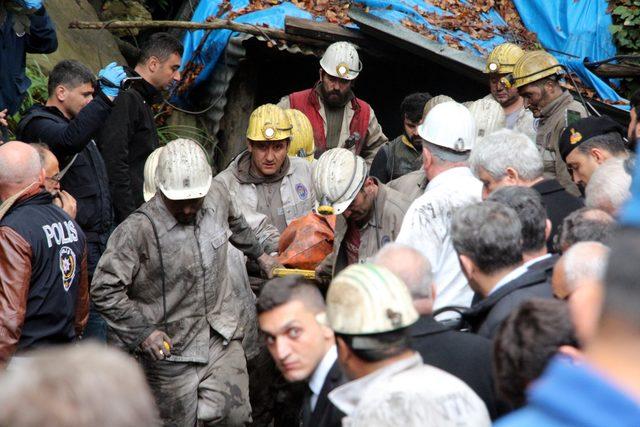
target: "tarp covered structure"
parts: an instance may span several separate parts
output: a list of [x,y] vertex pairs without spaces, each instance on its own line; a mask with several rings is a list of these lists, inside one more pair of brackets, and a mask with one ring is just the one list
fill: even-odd
[[[617,102],[622,98],[605,82],[586,68],[582,62],[586,58],[591,61],[603,60],[615,55],[615,47],[608,29],[612,18],[606,11],[607,5],[606,0],[545,2],[534,0],[512,0],[528,30],[536,33],[541,44],[558,58],[560,62],[579,76],[584,84],[592,87],[603,100]],[[427,18],[430,14],[438,14],[446,17],[453,14],[424,0],[352,0],[352,7],[362,6],[371,14],[394,24],[401,24],[420,29],[439,42],[455,46],[479,57],[484,57],[495,46],[506,41],[520,42],[515,34],[511,34],[503,17],[493,8],[481,13],[480,19],[486,23],[479,39],[477,33],[465,25],[464,18],[460,18],[460,26],[454,29],[443,28]],[[203,22],[209,17],[226,18],[232,13],[236,22],[281,29],[285,28],[285,18],[289,16],[318,20],[324,20],[297,6],[294,2],[284,1],[269,7],[235,16],[237,12],[250,6],[250,0],[201,0],[192,17],[192,22]],[[204,66],[195,82],[196,86],[208,80],[216,68],[222,54],[234,33],[229,30],[216,30],[207,35],[206,30],[187,32],[184,40],[185,48],[184,62],[191,60]],[[472,7],[475,1],[469,0],[465,3]],[[352,22],[349,27],[358,28]],[[206,41],[200,45],[204,36]]]

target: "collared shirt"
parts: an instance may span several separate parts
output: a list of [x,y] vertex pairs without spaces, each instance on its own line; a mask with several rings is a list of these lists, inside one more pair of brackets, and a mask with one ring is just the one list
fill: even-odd
[[329,400],[347,416],[343,420],[343,426],[358,425],[380,426],[381,418],[390,419],[401,416],[403,420],[421,421],[419,425],[442,426],[446,425],[483,427],[491,424],[486,407],[477,395],[461,380],[437,368],[424,364],[418,352],[413,355],[386,366],[356,380],[346,383],[329,393]]
[[549,258],[553,256],[553,254],[549,253],[548,253],[544,255],[530,260],[524,263],[523,266],[527,268],[527,269],[531,267],[532,265]]
[[488,294],[489,295],[494,293],[500,288],[519,277],[523,274],[527,272],[528,268],[525,264],[523,264],[510,272],[497,282],[495,286],[491,290]]
[[309,381],[309,387],[312,391],[312,395],[310,400],[311,408],[311,413],[314,410],[320,393],[324,384],[326,377],[337,359],[337,348],[334,344],[325,354],[323,358],[313,373]]
[[411,205],[405,216],[401,229],[396,241],[414,247],[427,257],[433,267],[433,271],[438,289],[434,309],[452,305],[459,306],[470,306],[473,292],[461,270],[457,255],[452,243],[450,234],[451,220],[454,212],[464,206],[481,201],[482,183],[475,178],[468,167],[455,167],[438,175],[429,182],[423,195],[416,199]]

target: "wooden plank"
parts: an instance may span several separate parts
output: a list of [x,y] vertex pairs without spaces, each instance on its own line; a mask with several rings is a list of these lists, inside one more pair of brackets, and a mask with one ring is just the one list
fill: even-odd
[[326,22],[318,22],[306,19],[296,18],[298,17],[287,16],[285,20],[285,33],[305,37],[333,42],[338,41],[348,41],[358,45],[367,44],[367,39],[361,33],[354,29],[346,28],[337,24]]

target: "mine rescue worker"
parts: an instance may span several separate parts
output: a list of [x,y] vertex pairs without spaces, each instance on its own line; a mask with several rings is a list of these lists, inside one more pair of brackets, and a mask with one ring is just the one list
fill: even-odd
[[292,134],[292,124],[284,110],[274,104],[265,104],[254,110],[250,117],[247,132],[247,150],[237,157],[228,168],[216,176],[216,180],[221,182],[239,203],[248,222],[262,241],[268,241],[267,247],[276,249],[279,235],[291,221],[308,213],[312,210],[315,198],[312,182],[311,164],[301,158],[287,156]]
[[347,148],[365,159],[370,166],[378,150],[387,140],[370,105],[355,96],[352,90],[355,81],[362,69],[362,63],[354,45],[347,42],[336,42],[328,47],[320,61],[319,82],[312,88],[293,93],[281,99],[278,105],[283,108],[292,108],[302,111],[309,119],[313,127],[315,143],[315,156],[316,160],[326,150],[337,147]]
[[375,178],[368,176],[365,160],[345,148],[336,148],[327,151],[319,159],[314,170],[314,182],[318,199],[317,212],[321,214],[331,214],[338,215],[334,237],[334,250],[317,268],[316,272],[322,277],[334,276],[348,265],[364,261],[373,256],[384,244],[395,240],[400,230],[405,213],[410,203],[402,194],[388,187]]
[[351,381],[330,392],[329,398],[337,408],[346,414],[342,425],[387,427],[396,426],[467,426],[482,427],[490,425],[489,415],[483,402],[463,381],[444,371],[423,363],[421,355],[410,348],[410,328],[419,318],[408,290],[404,283],[383,266],[366,263],[349,266],[332,281],[327,296],[326,320],[336,336],[339,363],[346,375]]
[[501,105],[504,111],[506,120],[505,127],[525,134],[530,138],[535,141],[536,137],[536,131],[534,125],[534,118],[532,112],[525,108],[524,101],[518,92],[517,88],[513,86],[507,87],[502,79],[514,71],[515,63],[526,53],[518,46],[511,43],[504,43],[495,47],[488,56],[484,73],[488,75],[490,92],[491,92],[486,98],[494,99]]
[[305,159],[309,162],[313,163],[314,159],[315,145],[313,133],[313,129],[309,120],[301,111],[293,109],[286,109],[285,112],[292,125],[292,132],[291,141],[289,145],[288,154],[291,157],[297,157]]
[[452,213],[461,207],[481,200],[482,190],[482,183],[474,177],[466,163],[477,138],[474,118],[466,107],[455,102],[445,102],[434,107],[428,114],[418,131],[423,141],[423,166],[428,183],[423,195],[412,202],[404,219],[397,241],[415,248],[428,258],[432,266],[437,288],[434,310],[448,305],[462,306],[470,306],[473,295],[462,272],[451,239],[450,230]]
[[36,347],[73,342],[80,334],[87,322],[89,307],[86,249],[85,237],[79,226],[61,209],[53,204],[51,194],[44,189],[45,173],[38,153],[33,147],[21,142],[13,141],[0,146],[0,199],[3,203],[0,209],[0,318],[0,365],[6,364],[13,355]]
[[205,425],[219,423],[236,426],[250,421],[247,368],[240,340],[243,332],[239,326],[243,315],[227,271],[227,249],[229,240],[252,259],[256,259],[268,275],[277,262],[263,251],[256,238],[225,189],[211,180],[211,170],[204,152],[194,141],[179,139],[168,143],[160,153],[156,175],[158,191],[154,197],[126,220],[114,231],[94,276],[92,295],[94,303],[107,322],[111,341],[128,350],[138,353],[148,381],[155,396],[165,425],[195,425],[197,420]]
[[536,137],[535,141],[543,157],[545,178],[555,178],[570,193],[576,196],[580,195],[578,188],[573,182],[559,151],[558,142],[564,129],[573,123],[588,115],[586,109],[578,102],[574,100],[570,92],[562,88],[559,81],[563,74],[563,69],[555,58],[549,53],[540,50],[525,53],[514,66],[513,73],[502,80],[506,84],[517,88],[519,93],[524,99],[525,107],[529,109],[538,120]]
[[371,174],[385,184],[408,173],[421,169],[422,161],[421,156],[422,152],[421,143],[417,129],[422,120],[425,104],[431,99],[431,95],[427,93],[413,93],[404,98],[400,106],[400,115],[403,127],[403,134],[383,145],[377,153],[371,166]]
[[270,354],[287,381],[292,382],[305,381],[305,389],[301,412],[302,427],[340,427],[343,414],[328,400],[328,393],[346,381],[337,361],[337,351],[333,331],[324,324],[318,321],[318,315],[324,315],[326,308],[324,298],[315,284],[307,282],[297,276],[272,279],[263,287],[257,303],[260,327]]

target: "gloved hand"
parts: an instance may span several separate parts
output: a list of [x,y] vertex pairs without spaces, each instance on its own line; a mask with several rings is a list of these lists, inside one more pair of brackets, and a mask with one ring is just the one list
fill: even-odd
[[28,9],[36,10],[40,9],[43,5],[43,0],[18,0],[18,4],[19,3],[24,7]]
[[98,77],[100,80],[100,88],[106,96],[115,98],[118,95],[122,81],[127,77],[123,67],[116,64],[116,62],[112,62],[104,68],[98,73]]

